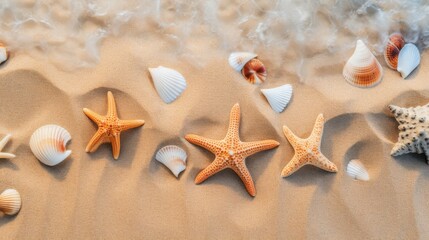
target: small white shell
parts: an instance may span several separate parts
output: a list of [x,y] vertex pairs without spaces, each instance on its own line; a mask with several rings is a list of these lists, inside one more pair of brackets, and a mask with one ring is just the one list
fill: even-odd
[[165,103],[170,103],[177,99],[176,98],[180,96],[185,89],[186,89],[187,85],[185,78],[180,73],[175,70],[161,66],[155,68],[149,68],[150,73],[152,77],[155,87],[158,93],[161,98]]
[[264,95],[268,101],[273,110],[277,112],[278,113],[282,112],[290,101],[292,94],[293,90],[291,85],[290,84],[286,84],[275,88],[267,89],[261,89],[261,91]]
[[31,137],[30,142],[30,147],[34,155],[43,163],[49,166],[53,166],[59,164],[64,160],[71,154],[71,150],[66,150],[66,145],[69,140],[71,140],[71,136],[69,132],[65,129],[60,126],[54,125],[45,125],[36,130]]
[[4,45],[0,43],[0,64],[6,61],[7,60],[9,55],[7,50],[5,46]]
[[7,189],[1,193],[0,196],[0,211],[7,215],[14,215],[18,213],[21,207],[21,198],[19,193],[14,189]]
[[368,173],[366,169],[362,163],[357,159],[353,159],[355,160],[352,160],[348,163],[346,171],[348,175],[355,179],[364,181],[368,181],[370,178]]
[[243,69],[244,65],[252,59],[256,58],[257,56],[257,54],[248,52],[234,52],[232,53],[231,53],[228,59],[228,61],[231,67],[233,67],[236,71],[240,72]]
[[179,176],[180,172],[182,172],[186,167],[186,163],[187,155],[185,151],[181,148],[177,146],[173,145],[169,145],[164,147],[159,150],[158,151],[155,157],[156,160],[162,163],[169,168],[172,173],[177,177]]
[[405,79],[420,63],[420,53],[418,49],[414,44],[408,43],[404,45],[404,46],[399,53],[397,69],[397,71],[401,73],[401,76]]

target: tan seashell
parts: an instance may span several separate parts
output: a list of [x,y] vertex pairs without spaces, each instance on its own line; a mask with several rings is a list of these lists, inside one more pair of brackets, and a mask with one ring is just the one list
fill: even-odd
[[362,41],[358,39],[356,46],[356,48],[353,54],[350,58],[345,65],[343,69],[343,75],[347,82],[357,87],[371,87],[377,85],[382,79],[383,74],[383,70],[379,62]]
[[403,37],[400,33],[394,33],[389,36],[389,38],[388,42],[385,48],[384,55],[385,60],[389,68],[396,70],[397,69],[398,59],[399,53],[405,44],[405,41]]
[[14,215],[18,213],[21,207],[21,198],[19,192],[14,189],[7,189],[1,193],[0,196],[0,211],[7,215]]
[[267,74],[266,69],[263,63],[258,59],[254,58],[246,63],[241,71],[242,74],[247,80],[248,81],[253,84],[259,84],[265,81],[266,79]]

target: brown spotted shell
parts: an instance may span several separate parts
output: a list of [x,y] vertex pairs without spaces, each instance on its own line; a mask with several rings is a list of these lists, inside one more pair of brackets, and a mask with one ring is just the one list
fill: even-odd
[[399,52],[405,44],[405,41],[403,37],[400,33],[394,33],[389,36],[389,39],[384,51],[384,57],[387,64],[389,68],[396,70],[397,68]]
[[253,59],[252,59],[246,63],[241,71],[242,75],[246,78],[246,80],[253,84],[259,84],[265,81],[266,77],[267,77],[267,73],[266,69],[264,65],[261,61],[256,58],[255,58]]

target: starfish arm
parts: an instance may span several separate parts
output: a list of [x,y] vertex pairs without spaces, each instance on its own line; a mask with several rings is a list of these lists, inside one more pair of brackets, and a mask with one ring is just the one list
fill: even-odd
[[199,184],[203,182],[210,177],[219,172],[225,169],[227,166],[221,159],[216,157],[214,161],[208,166],[206,168],[199,172],[195,179],[195,184]]
[[185,139],[189,142],[202,147],[208,150],[214,154],[215,154],[221,151],[221,145],[220,141],[211,139],[196,135],[192,134],[189,134],[185,136]]
[[247,157],[256,153],[270,149],[277,147],[280,144],[276,141],[272,140],[264,140],[260,141],[248,142],[243,142],[242,145],[241,149],[243,150],[239,151],[242,153],[244,157]]
[[17,157],[13,154],[9,153],[8,153],[0,152],[0,159],[9,159]]
[[102,122],[102,120],[104,117],[100,115],[89,109],[85,108],[84,107],[83,111],[87,117],[91,119],[92,121],[98,125]]
[[128,130],[134,128],[140,127],[140,126],[144,125],[145,121],[143,120],[119,120],[119,125],[121,126],[122,130],[123,131]]
[[113,156],[115,160],[118,159],[120,152],[120,134],[116,134],[118,135],[111,136],[109,139],[111,143]]
[[231,110],[230,115],[230,119],[229,126],[227,134],[227,139],[228,137],[231,139],[239,139],[239,134],[240,116],[240,107],[238,103],[236,103]]
[[324,128],[324,119],[323,114],[319,114],[317,118],[312,132],[309,138],[314,138],[319,144],[321,141],[321,140]]
[[97,150],[100,145],[106,141],[104,132],[97,130],[97,131],[93,136],[89,142],[87,146],[85,151],[88,152],[93,152]]
[[329,172],[337,172],[338,170],[336,165],[327,159],[324,155],[320,153],[315,161],[308,162],[310,163],[310,164],[322,169]]
[[300,138],[298,138],[285,124],[283,127],[283,132],[285,136],[288,140],[290,144],[291,144],[293,148],[297,148],[295,147],[297,146],[299,141],[300,141]]
[[0,152],[9,141],[11,137],[11,134],[7,134],[0,142]]
[[302,167],[307,164],[307,161],[305,161],[302,159],[300,159],[295,153],[295,155],[292,159],[283,169],[281,175],[283,177],[287,177],[289,176],[298,170]]
[[114,117],[118,116],[117,115],[116,103],[114,98],[112,92],[108,91],[107,95],[108,101],[108,109],[107,116]]
[[255,197],[256,193],[256,191],[252,177],[246,166],[243,161],[242,163],[238,165],[233,167],[232,168],[240,178],[245,186],[246,189],[250,196]]

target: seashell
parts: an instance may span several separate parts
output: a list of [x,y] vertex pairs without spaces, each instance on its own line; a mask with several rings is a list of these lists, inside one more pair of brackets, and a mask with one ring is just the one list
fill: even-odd
[[181,148],[177,146],[173,145],[167,145],[159,150],[156,154],[155,159],[160,162],[162,163],[169,168],[172,173],[177,177],[178,177],[181,172],[186,169],[186,163],[187,155],[185,151]]
[[255,58],[245,64],[242,70],[241,69],[242,74],[247,80],[248,81],[253,84],[259,84],[265,81],[266,79],[267,74],[266,69],[262,62]]
[[372,87],[381,82],[383,75],[383,70],[380,64],[364,43],[358,39],[355,50],[353,54],[350,58],[345,65],[343,69],[343,75],[346,81],[352,85],[358,87]]
[[66,145],[69,140],[71,140],[71,136],[69,132],[65,129],[60,126],[56,125],[46,125],[37,129],[32,135],[30,141],[30,147],[34,155],[43,163],[49,166],[53,166],[59,164],[64,160],[71,154],[71,150],[66,150]]
[[408,43],[404,45],[399,54],[398,61],[397,71],[401,73],[401,75],[404,79],[416,68],[417,68],[420,63],[420,53],[418,49],[414,44]]
[[403,37],[400,33],[394,33],[389,36],[388,44],[387,42],[384,52],[384,58],[388,67],[395,70],[397,69],[398,59],[399,53],[405,44],[405,41]]
[[231,67],[233,67],[236,71],[240,72],[243,68],[246,63],[253,59],[257,57],[258,56],[254,53],[246,52],[234,52],[232,53],[231,53],[228,59],[228,61]]
[[263,93],[273,110],[279,113],[283,111],[291,99],[293,90],[291,85],[290,84],[286,84],[275,88],[267,89],[261,89],[262,94]]
[[161,66],[155,68],[149,68],[150,73],[152,77],[156,90],[161,98],[165,103],[170,103],[177,99],[176,98],[180,96],[185,89],[186,89],[187,85],[185,78],[180,73],[175,70]]
[[348,175],[355,179],[364,181],[368,181],[370,178],[368,173],[362,162],[357,159],[353,159],[355,160],[351,160],[347,165],[346,171]]
[[9,57],[9,53],[3,43],[0,43],[0,64],[1,64],[7,61]]
[[14,215],[18,213],[21,207],[21,198],[19,192],[14,189],[7,189],[1,193],[0,196],[0,211],[7,215]]

